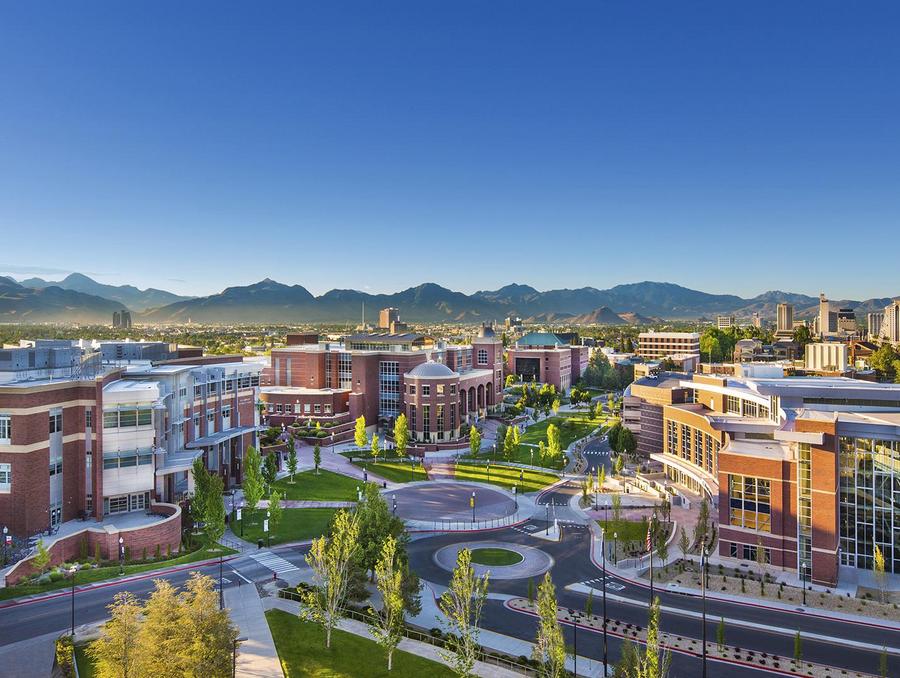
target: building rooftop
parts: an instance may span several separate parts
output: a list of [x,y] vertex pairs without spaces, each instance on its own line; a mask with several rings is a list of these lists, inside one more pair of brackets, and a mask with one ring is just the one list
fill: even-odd
[[444,364],[430,361],[419,364],[406,374],[411,377],[430,378],[440,378],[456,376],[458,374]]
[[345,337],[345,341],[351,342],[362,343],[370,342],[374,343],[405,344],[425,339],[425,336],[417,333],[396,333],[384,332],[382,333],[370,332],[358,333]]
[[515,341],[516,347],[539,346],[561,346],[566,344],[557,335],[547,332],[533,332],[527,334]]
[[260,392],[265,394],[286,395],[318,395],[336,393],[347,393],[351,389],[321,388],[314,388],[287,386],[266,386],[261,388]]

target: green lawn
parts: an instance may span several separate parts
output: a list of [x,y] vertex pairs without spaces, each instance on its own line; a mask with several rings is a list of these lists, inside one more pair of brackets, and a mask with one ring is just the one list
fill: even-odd
[[286,678],[355,678],[362,675],[372,678],[417,678],[421,676],[432,678],[450,678],[456,674],[444,665],[400,650],[394,651],[392,671],[387,671],[386,653],[372,640],[338,630],[332,632],[331,648],[325,649],[323,629],[317,624],[302,621],[296,616],[278,609],[266,611],[266,615]]
[[274,488],[280,492],[283,499],[298,500],[337,501],[355,501],[357,497],[356,488],[361,482],[356,479],[326,470],[320,469],[318,476],[313,469],[295,474],[293,485],[288,477],[277,480],[274,484]]
[[516,564],[522,561],[523,557],[517,552],[501,548],[478,548],[471,551],[471,558],[473,563],[489,566],[507,566]]
[[87,653],[88,644],[79,644],[75,646],[75,659],[77,666],[79,678],[93,678],[96,674],[94,665]]
[[606,530],[606,538],[612,540],[614,533],[618,534],[618,538],[619,542],[639,541],[644,544],[647,536],[647,523],[638,521],[628,521],[622,520],[617,523],[612,520],[607,521],[597,520],[598,524]]
[[[218,557],[220,552],[227,556],[237,552],[233,549],[222,547],[211,550],[199,549],[190,553],[169,559],[164,558],[155,562],[125,565],[124,570],[124,576],[138,574],[144,572],[187,564]],[[71,580],[66,577],[60,580],[39,584],[25,584],[7,587],[0,589],[0,600],[4,600],[17,597],[44,593],[71,587]],[[93,583],[119,577],[119,565],[113,565],[79,571],[76,576],[76,586]]]
[[[455,464],[455,478],[461,480],[468,480],[482,482],[489,482],[511,490],[514,485],[519,487],[518,491],[523,493],[539,490],[555,482],[559,479],[557,475],[550,473],[542,472],[495,464],[491,464],[489,474],[487,464],[463,464]],[[518,482],[521,474],[523,483]]]
[[428,480],[427,473],[420,463],[415,464],[411,472],[410,463],[395,461],[372,463],[370,462],[358,462],[354,464],[389,481],[402,483],[405,482]]
[[533,452],[534,465],[557,469],[562,469],[566,463],[563,455],[555,460],[546,460],[542,463],[539,458],[537,446],[541,440],[546,443],[548,426],[552,423],[560,429],[560,444],[563,451],[574,441],[586,436],[602,423],[600,419],[592,417],[588,411],[575,413],[567,413],[550,417],[528,427],[520,439],[520,445],[515,457],[511,461],[530,464]]
[[[310,508],[306,509],[283,509],[283,516],[279,525],[271,530],[270,543],[275,544],[309,540],[320,536],[327,531],[336,509],[326,508]],[[259,539],[266,541],[266,536],[263,530],[263,521],[265,517],[265,510],[257,509],[251,513],[244,508],[242,521],[234,521],[231,527],[233,532],[247,541],[254,543]],[[243,535],[241,534],[242,522],[246,522],[243,528]]]

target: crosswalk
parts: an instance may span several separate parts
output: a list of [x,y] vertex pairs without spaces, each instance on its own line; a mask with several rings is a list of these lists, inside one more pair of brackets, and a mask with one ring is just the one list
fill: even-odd
[[249,556],[260,564],[278,574],[299,570],[298,567],[287,560],[269,551],[262,551]]
[[[580,583],[593,589],[600,589],[604,583],[604,577],[598,577],[593,579],[587,580]],[[606,581],[605,588],[612,591],[621,591],[625,589],[624,585],[611,581]]]

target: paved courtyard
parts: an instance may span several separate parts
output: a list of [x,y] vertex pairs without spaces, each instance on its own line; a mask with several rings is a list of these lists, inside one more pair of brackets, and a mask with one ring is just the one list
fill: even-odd
[[508,494],[488,487],[465,483],[429,482],[399,488],[384,495],[390,507],[396,496],[398,517],[413,520],[446,520],[463,521],[472,519],[471,499],[474,491],[475,497],[475,520],[482,521],[506,517],[516,512],[515,501]]

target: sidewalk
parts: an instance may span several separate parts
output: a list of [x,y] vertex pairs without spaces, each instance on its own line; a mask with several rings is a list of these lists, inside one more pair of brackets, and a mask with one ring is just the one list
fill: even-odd
[[249,677],[283,678],[283,672],[264,613],[262,602],[255,586],[249,584],[225,589],[225,602],[231,613],[232,619],[238,627],[239,637],[248,639],[240,644],[236,667],[236,676]]
[[0,664],[3,668],[2,674],[11,678],[31,678],[35,676],[46,676],[50,675],[53,664],[55,652],[55,639],[64,634],[68,631],[60,631],[9,644],[0,648]]

